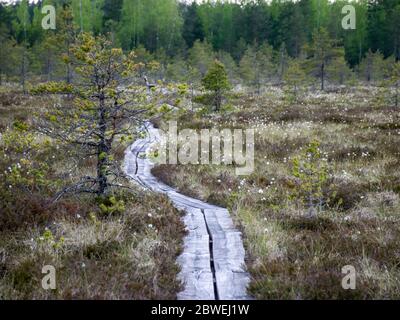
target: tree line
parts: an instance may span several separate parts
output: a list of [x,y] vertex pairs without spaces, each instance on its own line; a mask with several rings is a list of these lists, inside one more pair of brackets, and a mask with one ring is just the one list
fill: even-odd
[[[152,71],[155,78],[167,77],[173,80],[186,80],[201,79],[215,57],[224,64],[232,83],[238,79],[258,88],[269,79],[280,81],[285,78],[285,73],[301,71],[304,75],[318,78],[323,89],[327,80],[342,83],[351,80],[354,75],[351,71],[356,70],[359,78],[370,82],[384,79],[390,73],[391,65],[400,58],[400,0],[363,0],[350,2],[356,9],[356,30],[343,30],[341,23],[343,16],[341,10],[349,1],[308,0],[290,1],[275,0],[269,1],[210,1],[199,4],[195,2],[190,3],[173,0],[43,0],[32,4],[27,0],[22,0],[12,4],[0,4],[0,83],[5,78],[18,78],[24,87],[28,75],[40,75],[45,81],[64,77],[69,83],[71,75],[68,65],[69,47],[79,33],[90,32],[95,35],[108,34],[114,47],[120,47],[126,52],[135,49],[139,61],[146,63],[157,61],[150,70],[142,70],[147,73]],[[47,4],[56,6],[57,24],[56,30],[43,30],[41,23],[43,16],[40,9]]]

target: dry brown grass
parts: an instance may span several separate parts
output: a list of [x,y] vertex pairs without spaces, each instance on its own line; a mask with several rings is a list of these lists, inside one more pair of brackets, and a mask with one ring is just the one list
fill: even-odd
[[[46,224],[32,225],[24,230],[0,233],[1,270],[0,285],[1,298],[6,299],[175,299],[177,293],[181,288],[181,284],[176,278],[179,269],[175,261],[181,249],[181,239],[185,233],[180,219],[180,215],[164,197],[151,194],[142,194],[138,197],[130,197],[125,212],[114,216],[94,217],[93,213],[84,214],[82,208],[78,208],[74,213],[49,220]],[[53,265],[57,272],[57,290],[46,291],[41,288],[41,270],[44,265]],[[46,241],[42,239],[46,230],[50,230],[55,240]],[[53,246],[62,238],[64,239],[60,247]]]
[[[96,163],[93,158],[81,158],[77,150],[67,146],[43,148],[41,144],[34,154],[34,160],[47,162],[50,168],[43,173],[43,179],[52,183],[47,187],[40,186],[34,179],[29,181],[29,187],[23,184],[14,184],[10,187],[4,180],[9,174],[9,166],[24,156],[9,149],[3,149],[0,137],[0,188],[0,299],[175,299],[177,294],[181,289],[181,283],[177,279],[179,268],[176,262],[185,232],[180,213],[174,208],[166,197],[145,192],[141,190],[129,191],[113,190],[112,194],[119,200],[124,200],[124,209],[111,214],[105,214],[98,205],[105,202],[88,195],[69,195],[55,203],[51,201],[57,191],[82,176],[88,175],[94,170]],[[2,92],[0,96],[0,133],[9,128],[13,128],[13,123],[17,120],[29,123],[34,110],[55,102],[48,98],[32,97],[13,92]],[[41,286],[42,275],[41,270],[44,265],[53,265],[56,269],[57,290],[45,291]],[[115,158],[121,160],[124,149],[122,145],[116,152]],[[18,177],[18,181],[24,181],[22,177]],[[36,137],[40,142],[43,137]]]
[[[278,89],[272,88],[268,94],[258,97],[248,97],[244,95],[233,100],[236,111],[226,115],[211,115],[193,120],[189,117],[180,119],[180,127],[201,128],[216,125],[220,127],[256,128],[256,171],[244,180],[234,175],[233,167],[215,166],[161,166],[154,169],[154,173],[169,184],[175,185],[180,191],[220,205],[229,207],[239,227],[243,230],[247,256],[247,264],[253,279],[249,291],[258,299],[375,299],[379,298],[390,299],[400,298],[400,257],[397,251],[400,244],[399,215],[400,169],[399,165],[400,147],[399,111],[394,108],[377,103],[380,90],[359,88],[336,93],[310,93],[298,103],[293,105],[288,103]],[[314,218],[309,217],[307,208],[292,197],[294,184],[291,161],[313,140],[320,140],[321,149],[328,161],[333,183],[330,203]],[[341,268],[346,265],[353,265],[357,272],[357,290],[343,290],[341,286],[342,277]]]

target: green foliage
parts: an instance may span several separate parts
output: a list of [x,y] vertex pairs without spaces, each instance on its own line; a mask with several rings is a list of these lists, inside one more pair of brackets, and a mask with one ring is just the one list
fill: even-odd
[[220,51],[219,51],[217,55],[218,56],[218,60],[223,64],[226,70],[228,77],[230,83],[238,83],[240,79],[239,69],[236,62],[228,52]]
[[205,107],[201,107],[201,108],[196,109],[196,117],[198,118],[202,118],[208,114],[210,113],[210,112],[209,108]]
[[[339,26],[343,16],[341,9],[345,3],[341,1],[316,0],[308,1],[244,1],[240,3],[223,1],[216,1],[189,4],[174,0],[86,0],[61,0],[33,2],[24,0],[1,6],[0,47],[0,86],[4,79],[11,81],[19,80],[25,91],[28,83],[37,76],[46,81],[63,79],[69,84],[72,80],[72,71],[69,65],[71,58],[70,48],[78,32],[90,32],[95,35],[109,34],[114,46],[120,46],[126,51],[134,49],[139,52],[145,50],[151,58],[160,61],[160,67],[150,75],[159,79],[166,77],[174,81],[200,82],[216,57],[225,65],[230,81],[236,84],[239,64],[240,74],[246,83],[260,90],[261,85],[277,76],[281,82],[288,61],[286,53],[293,58],[302,58],[305,52],[308,56],[307,72],[321,79],[321,87],[324,87],[325,73],[328,80],[341,84],[351,77],[347,66],[354,67],[363,60],[359,70],[360,77],[380,81],[382,74],[379,64],[366,73],[365,68],[371,69],[366,60],[369,48],[374,53],[380,51],[385,58],[393,55],[397,61],[400,57],[400,45],[398,20],[400,16],[400,5],[395,1],[364,1],[351,2],[356,10],[357,30],[344,30]],[[43,30],[41,26],[41,7],[48,4],[55,5],[57,16],[57,30]],[[338,43],[343,44],[342,52],[335,52]],[[138,53],[138,61],[142,60]],[[143,69],[138,71],[142,75]]]
[[391,77],[391,83],[394,88],[395,93],[394,96],[395,104],[396,108],[399,104],[399,100],[400,80],[400,62],[398,61],[397,61],[394,66],[392,70]]
[[189,58],[188,60],[191,67],[196,71],[193,75],[198,74],[200,79],[204,77],[207,71],[211,66],[213,64],[214,58],[213,48],[211,46],[207,41],[202,42],[197,40],[189,51]]
[[275,72],[272,62],[273,51],[271,47],[267,44],[263,44],[262,46],[249,46],[245,52],[240,62],[240,71],[243,79],[248,85],[253,86],[257,88],[257,93],[259,94],[261,89],[261,85],[266,83],[270,79],[271,79]]
[[[54,149],[50,141],[46,139],[38,142],[30,127],[24,122],[18,120],[14,122],[13,129],[8,129],[1,134],[0,147],[0,210],[2,213],[0,225],[14,224],[21,216],[25,216],[26,212],[16,212],[16,208],[20,208],[25,207],[24,200],[27,197],[49,197],[60,185],[60,181],[56,175],[51,165],[57,158],[54,154]],[[28,213],[30,209],[26,209]],[[22,204],[17,203],[22,201]]]
[[352,71],[349,67],[346,61],[344,56],[344,52],[335,58],[331,61],[327,68],[327,73],[329,80],[330,80],[341,85],[345,84],[347,81],[351,80],[353,76],[353,72]]
[[141,44],[146,46],[146,48],[154,52],[163,47],[169,53],[181,43],[181,29],[183,22],[178,10],[178,3],[174,0],[149,0],[145,1],[137,0],[124,0],[121,12],[121,19],[119,22],[119,30],[118,35],[119,41],[124,49],[129,50],[139,46]]
[[221,107],[223,93],[229,89],[230,85],[227,74],[225,68],[223,64],[216,59],[213,64],[210,68],[205,76],[202,80],[202,84],[206,90],[213,91],[213,95],[214,103],[216,110],[219,111]]
[[122,199],[118,200],[115,196],[111,196],[107,197],[102,197],[98,198],[98,203],[101,214],[106,215],[111,215],[123,213],[125,210],[125,204],[123,200]]
[[72,85],[65,82],[45,82],[47,83],[42,83],[32,88],[31,88],[30,92],[33,94],[66,94],[73,93],[74,88]]
[[13,128],[18,131],[21,132],[27,132],[29,128],[29,125],[27,123],[20,120],[15,120],[13,124]]
[[103,18],[103,12],[104,0],[93,0],[89,1],[79,0],[71,0],[71,5],[73,13],[75,25],[83,32],[92,32],[95,34],[99,34],[102,28]]
[[313,31],[312,37],[312,41],[310,45],[306,45],[305,49],[308,55],[308,57],[306,65],[310,72],[320,78],[321,86],[321,90],[325,90],[325,84],[326,70],[330,62],[335,58],[339,57],[343,55],[343,50],[337,45],[337,41],[332,40],[328,32],[325,28],[319,28]]
[[226,90],[230,88],[230,86],[225,68],[223,64],[217,60],[216,59],[213,65],[212,65],[205,76],[202,80],[202,83],[205,89],[208,90],[215,91],[219,91]]
[[[151,54],[163,52],[166,58],[160,63],[165,67],[171,62],[170,58],[189,56],[189,63],[199,74],[197,81],[202,78],[218,52],[218,59],[224,63],[231,81],[235,78],[235,65],[245,56],[242,73],[245,81],[259,84],[250,73],[259,72],[271,76],[271,70],[265,67],[251,71],[246,65],[254,64],[249,60],[264,64],[263,59],[252,59],[252,52],[245,52],[248,45],[257,42],[278,51],[283,47],[292,58],[300,58],[304,53],[301,49],[312,39],[311,46],[319,51],[327,49],[330,45],[322,37],[316,38],[316,29],[322,36],[321,30],[326,30],[326,35],[344,45],[346,63],[353,67],[360,62],[369,48],[374,52],[380,51],[385,58],[393,54],[397,61],[400,57],[399,25],[400,5],[395,1],[351,1],[356,10],[357,24],[356,30],[343,30],[340,26],[344,1],[315,0],[305,1],[244,1],[240,2],[214,1],[189,4],[174,0],[89,0],[50,0],[31,2],[23,0],[12,4],[2,4],[0,13],[2,46],[0,56],[8,59],[0,59],[0,74],[4,74],[8,77],[20,77],[21,84],[25,85],[25,78],[35,75],[45,75],[46,80],[58,80],[64,73],[66,82],[71,82],[71,74],[69,69],[63,66],[62,61],[70,58],[69,49],[76,32],[90,32],[96,35],[110,33],[114,46],[120,46],[127,51],[141,47],[145,48]],[[41,7],[48,4],[55,5],[57,13],[57,30],[42,30],[41,25]],[[283,76],[283,64],[279,63],[279,80]],[[309,71],[318,76],[320,72],[314,68]],[[165,70],[158,73],[161,79]],[[265,76],[259,76],[261,84]],[[323,46],[314,46],[316,41]],[[15,69],[16,65],[20,66],[17,73]],[[234,65],[230,56],[235,57]],[[343,66],[343,62],[335,61]]]
[[17,39],[22,42],[26,42],[27,40],[27,34],[31,25],[31,20],[29,10],[29,5],[28,0],[23,0],[19,2],[18,6],[16,6],[16,10],[15,14],[16,18],[13,22],[13,27],[17,34]]
[[383,55],[379,51],[373,52],[369,50],[361,62],[358,68],[359,75],[362,80],[369,82],[377,82],[382,80],[384,75],[385,66],[384,59]]
[[174,60],[167,64],[165,74],[166,72],[166,77],[172,81],[175,81],[180,82],[185,81],[189,82],[191,80],[190,77],[189,68],[187,64],[181,57],[178,57],[174,59]]
[[301,90],[301,86],[305,84],[307,78],[305,73],[301,66],[301,64],[298,60],[294,59],[289,62],[288,67],[285,72],[283,77],[286,85],[285,91],[288,98],[290,102],[293,101],[297,101]]
[[63,144],[84,146],[81,151],[83,159],[87,154],[96,154],[97,160],[97,176],[89,179],[80,187],[86,190],[86,184],[90,190],[96,186],[98,194],[104,194],[109,187],[108,176],[115,176],[113,153],[116,146],[116,141],[122,141],[122,136],[128,136],[132,133],[127,129],[127,124],[136,120],[138,114],[146,115],[147,108],[140,93],[133,98],[125,93],[125,89],[121,89],[127,79],[138,69],[139,65],[134,61],[135,57],[134,51],[125,56],[122,49],[114,48],[109,40],[103,36],[95,37],[86,33],[82,33],[70,49],[71,55],[70,62],[81,81],[75,83],[57,82],[50,82],[37,86],[31,92],[43,94],[69,94],[69,99],[61,102],[69,104],[65,106],[60,103],[54,104],[52,108],[45,110],[36,118],[37,126],[42,132]]
[[392,62],[389,68],[388,73],[388,77],[386,81],[387,86],[388,88],[390,98],[391,96],[390,102],[396,107],[398,107],[400,103],[400,71],[400,62],[392,60]]
[[291,199],[298,201],[303,206],[309,209],[309,213],[313,214],[317,211],[321,211],[330,201],[329,197],[332,187],[328,164],[327,160],[320,149],[320,143],[317,141],[312,141],[302,154],[294,158],[292,162],[292,174],[295,179],[295,185],[292,190]]
[[195,103],[205,106],[200,108],[202,110],[197,110],[202,114],[211,112],[212,111],[211,108],[214,104],[215,100],[215,96],[214,93],[203,93],[205,94],[200,94],[194,97],[193,97],[192,101]]
[[46,229],[40,237],[38,237],[37,242],[39,244],[43,246],[44,247],[50,246],[53,249],[57,250],[62,248],[64,244],[65,240],[66,239],[62,236],[57,240],[50,229]]
[[9,37],[7,28],[4,24],[0,23],[0,44],[1,42],[0,51],[0,85],[2,85],[4,79],[3,78],[5,74],[9,76],[14,75],[16,70],[14,68],[17,64],[18,59],[17,52],[15,49],[16,43],[15,39]]

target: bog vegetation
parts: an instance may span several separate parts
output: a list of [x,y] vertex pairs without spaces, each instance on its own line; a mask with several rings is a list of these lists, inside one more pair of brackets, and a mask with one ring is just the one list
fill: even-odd
[[[181,128],[256,128],[255,171],[246,178],[235,176],[235,165],[160,165],[152,173],[183,193],[229,208],[237,225],[243,232],[248,267],[252,280],[248,292],[256,298],[299,299],[329,298],[398,298],[400,294],[399,246],[400,178],[400,100],[400,5],[398,1],[353,1],[357,17],[356,30],[343,30],[341,25],[343,1],[314,0],[183,3],[175,0],[42,0],[35,4],[22,0],[11,4],[0,4],[0,299],[44,298],[63,299],[174,299],[183,286],[178,280],[176,258],[180,253],[185,230],[179,213],[165,197],[151,193],[131,183],[120,169],[124,153],[133,140],[141,136],[140,126],[148,120],[163,128],[166,120],[175,119]],[[54,265],[57,271],[57,289],[46,291],[41,286],[43,265]],[[357,271],[357,290],[343,290],[341,268],[352,264]],[[56,30],[43,30],[41,7],[49,4],[56,7]]]

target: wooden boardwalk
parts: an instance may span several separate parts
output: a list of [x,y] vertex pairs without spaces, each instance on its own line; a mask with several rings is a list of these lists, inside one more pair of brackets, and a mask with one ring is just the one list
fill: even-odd
[[250,299],[246,289],[250,279],[245,267],[244,259],[245,253],[240,232],[235,229],[228,210],[201,201],[178,193],[175,189],[157,180],[151,173],[153,165],[146,157],[146,151],[151,145],[159,140],[158,130],[150,124],[146,124],[146,130],[148,134],[146,138],[138,140],[126,151],[124,165],[125,173],[143,187],[153,191],[167,194],[176,207],[186,212],[184,220],[188,233],[184,240],[184,247],[183,252],[178,259],[181,269],[179,276],[184,284],[184,290],[178,294],[178,299],[183,300],[245,300]]

